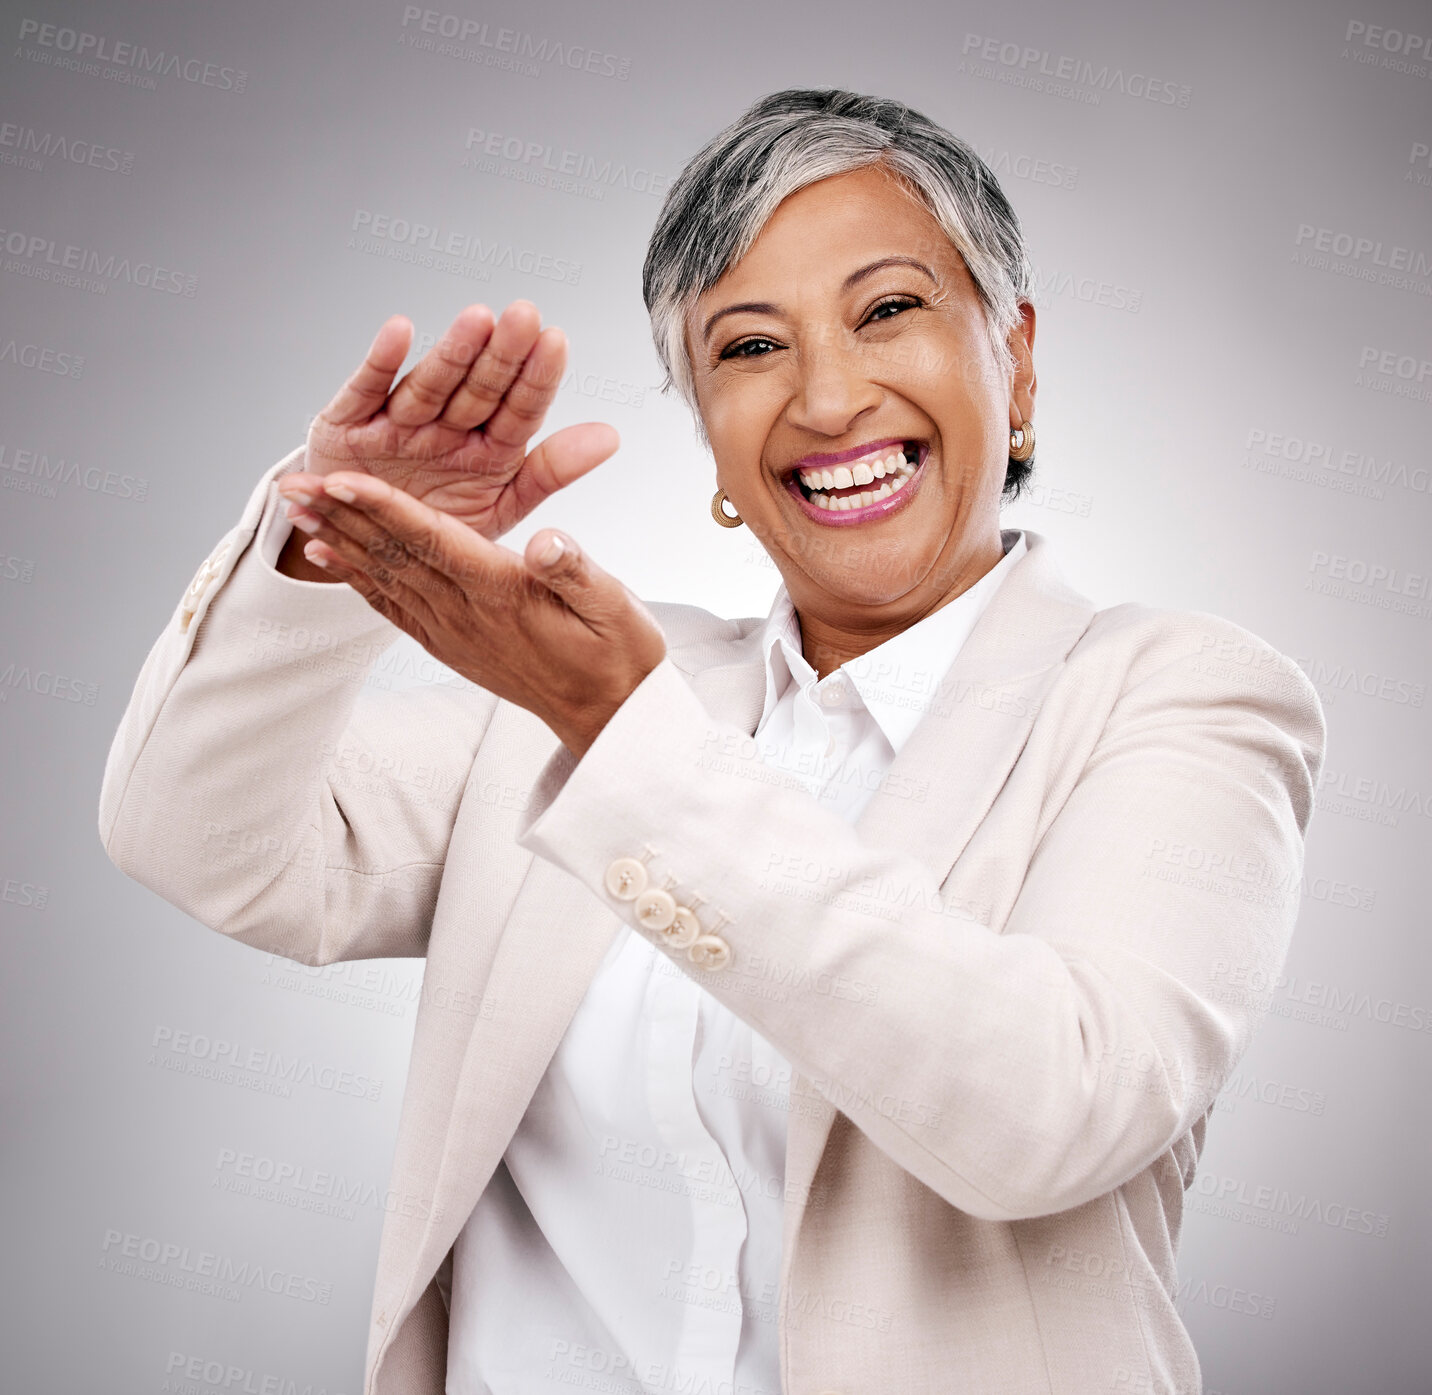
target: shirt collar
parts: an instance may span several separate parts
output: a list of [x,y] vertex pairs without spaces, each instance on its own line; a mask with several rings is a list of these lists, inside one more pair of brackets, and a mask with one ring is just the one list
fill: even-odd
[[[916,624],[840,667],[898,755],[924,713],[925,700],[932,696],[995,593],[1027,548],[1023,531],[1005,530],[1002,535],[1007,548],[1001,560],[971,587]],[[763,725],[791,682],[801,686],[817,682],[814,670],[802,654],[799,619],[784,584],[779,586],[763,629],[761,652],[765,662],[766,696],[759,725]]]

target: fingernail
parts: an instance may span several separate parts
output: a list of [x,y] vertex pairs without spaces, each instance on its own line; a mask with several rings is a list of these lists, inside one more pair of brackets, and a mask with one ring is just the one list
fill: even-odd
[[304,556],[314,565],[326,568],[328,563],[313,541],[304,546]]
[[304,506],[308,506],[313,503],[313,499],[311,495],[302,491],[293,490],[289,491],[282,491],[282,497],[291,502]]
[[332,497],[336,498],[343,502],[351,504],[355,502],[357,497],[356,493],[346,485],[332,481],[326,481],[324,485],[325,492]]
[[292,518],[293,526],[309,533],[317,533],[322,525],[318,520],[308,515],[299,515]]
[[553,566],[564,552],[564,546],[560,537],[554,535],[539,555],[539,561],[544,566]]

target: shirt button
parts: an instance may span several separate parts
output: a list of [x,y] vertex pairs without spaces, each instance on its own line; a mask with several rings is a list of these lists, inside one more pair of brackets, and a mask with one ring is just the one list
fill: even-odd
[[718,935],[702,934],[692,943],[687,952],[689,959],[699,967],[708,971],[715,971],[723,969],[729,964],[731,957],[730,944]]
[[845,690],[843,682],[838,682],[823,689],[820,694],[820,702],[822,706],[829,708],[835,707],[841,704],[845,697]]
[[646,889],[648,878],[646,867],[641,861],[633,858],[620,858],[613,861],[606,870],[604,881],[607,892],[620,901],[633,901]]
[[660,932],[672,925],[675,918],[676,904],[669,892],[661,889],[648,889],[637,897],[634,908],[637,919],[647,929]]
[[671,923],[659,932],[660,938],[667,947],[675,950],[689,948],[701,934],[700,926],[696,916],[688,907],[676,906]]

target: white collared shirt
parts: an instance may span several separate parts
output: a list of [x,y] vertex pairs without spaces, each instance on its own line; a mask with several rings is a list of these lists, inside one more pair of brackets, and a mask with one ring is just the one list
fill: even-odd
[[[625,1392],[704,1390],[732,1395],[779,1395],[778,1297],[790,1067],[779,1052],[646,940],[623,926],[599,968],[497,1169],[460,1234],[454,1252],[446,1395],[566,1395],[573,1386]],[[799,619],[782,585],[762,631],[767,694],[755,737],[767,762],[797,773],[811,793],[854,823],[919,720],[923,702],[949,667],[989,601],[1025,549],[1023,533],[1004,533],[1005,555],[979,582],[920,622],[820,680],[802,654]]]

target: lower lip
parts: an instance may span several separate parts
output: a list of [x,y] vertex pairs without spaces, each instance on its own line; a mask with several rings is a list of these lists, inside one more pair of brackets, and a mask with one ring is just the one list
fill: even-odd
[[803,512],[815,522],[829,526],[851,526],[891,516],[907,506],[921,483],[928,457],[929,447],[923,444],[919,449],[919,458],[915,471],[897,492],[867,506],[850,509],[822,509],[801,492],[797,473],[792,473],[786,487]]

